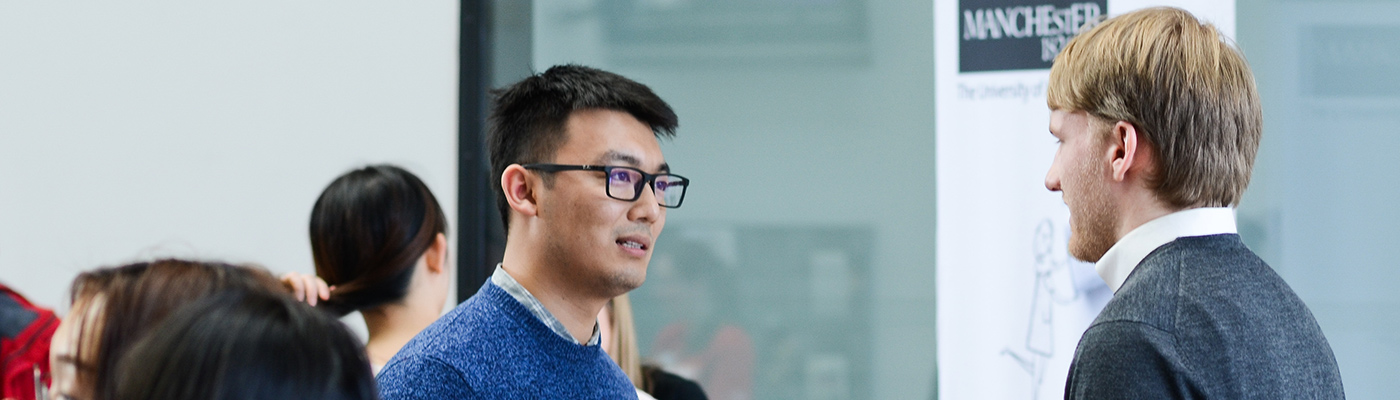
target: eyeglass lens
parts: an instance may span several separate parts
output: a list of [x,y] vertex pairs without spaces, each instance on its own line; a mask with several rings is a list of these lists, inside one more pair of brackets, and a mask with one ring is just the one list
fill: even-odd
[[[625,168],[613,168],[608,175],[609,195],[614,198],[629,201],[636,200],[639,196],[638,190],[643,187],[644,176],[638,171]],[[670,175],[658,175],[653,185],[658,202],[665,206],[673,206],[678,205],[684,195],[685,187],[681,179]]]

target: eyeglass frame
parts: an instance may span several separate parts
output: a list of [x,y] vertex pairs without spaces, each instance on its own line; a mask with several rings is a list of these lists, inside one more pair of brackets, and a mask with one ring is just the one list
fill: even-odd
[[[575,170],[604,172],[608,182],[605,186],[605,192],[609,198],[633,203],[639,199],[644,186],[652,189],[654,195],[656,195],[655,180],[661,176],[668,176],[680,179],[680,185],[688,189],[690,181],[685,177],[667,172],[651,174],[637,168],[624,166],[590,165],[557,164],[549,163],[532,163],[520,165],[526,169],[547,172],[575,171]],[[625,199],[615,196],[611,192],[611,172],[615,169],[625,169],[639,173],[643,177],[634,186],[634,196],[630,199]],[[667,208],[679,208],[683,202],[686,190],[682,189],[680,198],[675,205],[667,205],[660,202],[658,197],[658,205]]]

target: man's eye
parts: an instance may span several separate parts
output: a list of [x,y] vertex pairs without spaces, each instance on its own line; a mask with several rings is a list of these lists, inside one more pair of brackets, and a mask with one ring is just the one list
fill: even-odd
[[619,171],[611,173],[610,180],[615,182],[628,183],[632,182],[632,175],[624,171]]

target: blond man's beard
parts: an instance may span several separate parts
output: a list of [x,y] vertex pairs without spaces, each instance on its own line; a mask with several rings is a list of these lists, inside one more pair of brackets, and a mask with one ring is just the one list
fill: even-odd
[[1115,227],[1119,212],[1110,200],[1110,190],[1106,181],[1109,172],[1104,168],[1096,168],[1090,163],[1085,163],[1078,166],[1075,172],[1082,186],[1072,195],[1065,193],[1072,201],[1069,205],[1071,213],[1071,235],[1068,245],[1070,254],[1081,261],[1096,262],[1117,242]]

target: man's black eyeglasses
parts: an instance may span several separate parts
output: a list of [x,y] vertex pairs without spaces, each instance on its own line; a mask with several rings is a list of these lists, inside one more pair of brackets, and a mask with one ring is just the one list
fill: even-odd
[[527,169],[548,172],[570,171],[579,170],[604,172],[607,178],[606,193],[610,198],[629,202],[638,200],[644,186],[651,186],[660,206],[670,208],[679,208],[682,202],[689,180],[681,176],[668,173],[650,174],[635,168],[619,166],[589,165],[573,165],[538,163],[522,165]]

